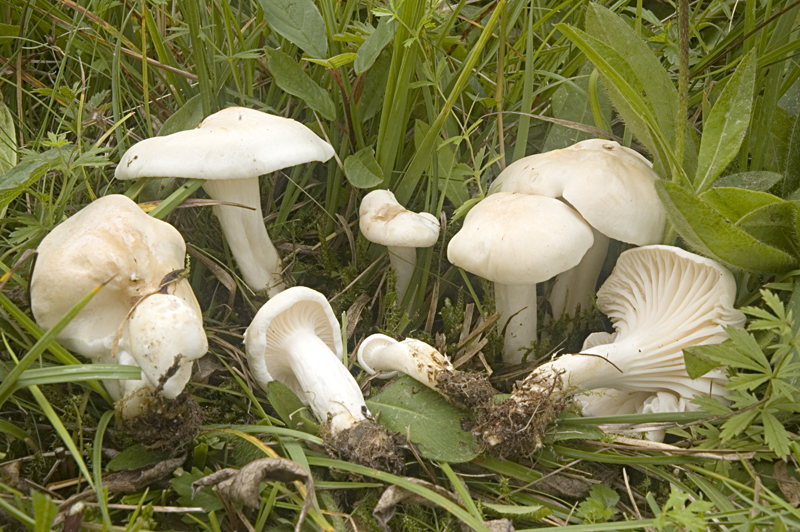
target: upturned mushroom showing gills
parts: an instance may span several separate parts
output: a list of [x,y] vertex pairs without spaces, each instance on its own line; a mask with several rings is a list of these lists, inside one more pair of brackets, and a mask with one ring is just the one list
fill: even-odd
[[557,319],[564,313],[574,316],[578,307],[589,308],[611,239],[637,245],[659,244],[662,240],[666,216],[653,184],[658,178],[649,161],[636,152],[613,141],[598,139],[589,139],[565,148],[522,158],[507,167],[492,184],[492,191],[521,193],[562,199],[580,214],[593,229],[594,243],[577,266],[557,276],[549,296],[553,316]]
[[293,287],[273,297],[259,310],[245,334],[245,343],[248,365],[257,383],[265,390],[274,379],[288,386],[304,402],[323,425],[321,429],[323,440],[332,454],[341,458],[387,471],[398,472],[403,469],[403,461],[391,435],[371,417],[358,385],[342,361],[343,352],[340,327],[328,302],[323,295],[309,288]]
[[281,261],[265,227],[260,203],[259,176],[285,168],[313,161],[326,161],[334,155],[333,148],[304,125],[293,120],[242,107],[231,107],[210,115],[196,129],[148,139],[134,145],[123,155],[115,173],[116,179],[136,179],[148,177],[167,177],[201,179],[206,180],[202,186],[212,199],[244,206],[218,205],[213,208],[220,221],[223,233],[245,281],[256,291],[266,290],[270,297],[284,290]]
[[[122,416],[130,425],[153,409],[170,410],[169,405],[161,404],[178,398],[190,377],[193,361],[204,355],[208,347],[200,308],[187,280],[178,275],[185,267],[185,245],[178,231],[168,224],[148,216],[132,201],[123,195],[110,195],[98,199],[58,226],[41,241],[30,287],[32,310],[38,324],[45,329],[51,328],[83,297],[99,284],[107,283],[60,333],[57,338],[62,345],[98,363],[115,363],[139,366],[142,370],[142,380],[108,381],[104,383]],[[175,416],[196,414],[196,404],[183,397],[180,404],[173,403]],[[175,417],[165,416],[165,424],[175,422]]]
[[399,204],[393,193],[387,190],[375,190],[366,195],[362,200],[359,211],[359,228],[365,238],[371,242],[387,246],[390,263],[396,274],[396,291],[398,300],[402,301],[411,282],[416,266],[416,248],[432,247],[438,239],[440,228],[439,222],[434,215],[425,212],[417,213],[409,211]]
[[399,372],[404,373],[444,396],[448,401],[461,408],[472,408],[483,404],[490,400],[497,392],[490,384],[486,374],[456,370],[447,358],[434,348],[424,342],[414,339],[405,339],[401,343],[383,334],[373,334],[363,340],[358,350],[357,356],[359,364],[366,373],[384,379],[393,378]]
[[[650,394],[666,404],[666,393],[673,396],[675,405],[696,395],[724,398],[726,378],[722,370],[715,370],[697,379],[691,379],[686,372],[682,350],[692,346],[720,343],[727,338],[726,326],[743,327],[745,316],[733,307],[736,285],[732,274],[718,263],[678,248],[669,246],[645,246],[622,253],[611,275],[598,292],[598,306],[613,322],[617,335],[605,337],[608,343],[600,343],[577,354],[564,355],[537,368],[517,387],[508,400],[490,407],[478,426],[484,442],[498,454],[529,454],[540,446],[545,425],[556,416],[570,395],[583,391],[607,388],[627,392]],[[591,401],[593,397],[588,395],[582,401]]]
[[576,266],[593,243],[592,230],[579,214],[562,202],[548,197],[502,192],[486,197],[470,210],[461,229],[450,241],[447,251],[448,260],[455,265],[494,282],[496,309],[502,315],[500,328],[505,331],[503,357],[505,364],[519,364],[536,339],[537,323],[536,284]]

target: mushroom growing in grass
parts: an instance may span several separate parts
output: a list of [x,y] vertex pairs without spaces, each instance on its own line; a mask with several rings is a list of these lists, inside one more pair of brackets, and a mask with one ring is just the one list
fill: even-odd
[[362,200],[359,211],[359,228],[365,238],[371,242],[387,246],[390,263],[396,274],[396,291],[398,301],[402,301],[413,277],[416,265],[416,249],[433,246],[439,237],[440,225],[435,216],[427,212],[417,213],[409,211],[399,204],[393,193],[387,190],[375,190],[366,195]]
[[[198,406],[184,396],[176,403],[190,377],[193,361],[203,356],[208,347],[200,308],[187,280],[178,275],[184,269],[185,245],[178,231],[168,224],[148,216],[132,201],[123,195],[111,195],[100,198],[58,226],[38,246],[38,256],[31,280],[31,307],[37,323],[45,329],[51,328],[84,296],[99,284],[106,283],[95,296],[56,337],[62,345],[98,363],[134,365],[142,368],[142,379],[123,381],[107,380],[105,384],[127,426],[144,440],[170,441],[190,433],[198,416]],[[136,427],[141,426],[152,427],[139,434]],[[165,417],[150,414],[159,410],[166,412]]]
[[246,331],[245,342],[248,365],[257,383],[266,390],[270,381],[276,380],[286,385],[305,403],[309,405],[313,413],[323,424],[321,431],[323,439],[332,453],[344,459],[388,471],[399,472],[403,466],[403,461],[391,435],[371,417],[358,385],[342,361],[343,352],[340,326],[328,302],[322,294],[309,288],[294,286],[275,296],[262,306]]
[[231,107],[209,116],[195,129],[144,140],[131,147],[123,156],[115,172],[116,179],[136,179],[148,177],[175,177],[207,180],[202,186],[212,199],[241,206],[219,204],[214,208],[227,242],[247,284],[256,291],[266,290],[270,297],[284,289],[281,261],[265,227],[260,203],[259,176],[285,168],[313,161],[326,161],[334,155],[333,148],[302,124],[293,120],[242,107]]
[[613,141],[598,139],[589,139],[565,148],[523,158],[508,166],[492,184],[492,191],[521,193],[562,199],[578,212],[594,230],[594,243],[577,266],[557,276],[549,297],[553,315],[557,320],[564,312],[573,317],[578,307],[589,308],[611,239],[637,245],[659,244],[662,240],[666,215],[653,185],[658,176],[652,169],[652,164],[636,152]]
[[461,230],[451,239],[447,251],[448,260],[455,265],[494,282],[496,310],[502,314],[501,330],[505,330],[503,359],[506,364],[519,364],[536,340],[537,322],[536,284],[544,281],[577,265],[593,242],[592,230],[578,213],[562,202],[548,197],[502,192],[487,197],[473,207],[467,215]]
[[[613,322],[617,334],[604,337],[607,342],[595,345],[578,354],[564,355],[539,367],[520,383],[509,399],[488,409],[477,425],[485,443],[499,455],[528,454],[540,447],[545,425],[555,417],[571,395],[582,391],[609,388],[623,392],[647,393],[667,405],[666,394],[674,395],[676,405],[697,395],[724,398],[726,378],[722,370],[715,370],[697,379],[691,379],[686,372],[682,350],[692,346],[720,343],[728,337],[725,326],[743,327],[745,316],[733,307],[737,286],[731,273],[716,262],[672,246],[645,246],[622,253],[612,273],[598,292],[598,306]],[[582,402],[589,403],[597,396],[585,395]]]
[[357,354],[359,364],[365,372],[378,378],[386,379],[395,377],[398,371],[406,374],[444,396],[448,401],[461,408],[472,408],[483,404],[490,400],[497,392],[490,384],[486,375],[482,373],[460,371],[455,369],[448,359],[436,349],[421,341],[414,339],[405,339],[401,343],[383,334],[373,334],[362,341]]

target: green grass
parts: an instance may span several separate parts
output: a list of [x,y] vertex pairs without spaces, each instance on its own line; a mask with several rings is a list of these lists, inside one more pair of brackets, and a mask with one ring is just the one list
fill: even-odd
[[[311,468],[320,485],[307,526],[331,530],[380,529],[371,512],[386,485],[404,486],[431,503],[431,507],[400,507],[388,525],[395,530],[455,530],[461,519],[477,530],[482,520],[508,517],[518,530],[570,525],[566,530],[705,530],[792,530],[800,527],[800,514],[791,501],[800,451],[798,368],[800,285],[797,202],[800,197],[800,76],[797,2],[748,0],[575,2],[548,0],[374,3],[354,0],[141,1],[124,4],[113,0],[0,0],[0,267],[5,274],[0,303],[0,528],[48,530],[57,505],[86,486],[104,484],[111,454],[134,444],[116,429],[109,397],[97,379],[128,378],[131,372],[83,364],[35,326],[26,293],[31,263],[25,255],[55,226],[97,197],[123,192],[140,202],[160,202],[153,214],[179,228],[192,252],[190,280],[203,310],[213,363],[207,380],[190,387],[206,412],[204,431],[174,452],[189,454],[181,470],[164,474],[165,483],[106,493],[83,514],[91,529],[229,531],[244,517],[256,530],[294,527],[303,498],[292,485],[269,481],[259,511],[238,513],[207,490],[193,501],[187,492],[190,481],[223,467],[238,467],[269,450]],[[457,344],[468,303],[489,319],[494,306],[488,284],[448,264],[444,247],[500,170],[519,157],[566,146],[601,131],[647,151],[662,179],[658,188],[671,220],[664,241],[688,247],[732,267],[739,287],[737,306],[752,305],[753,342],[766,362],[736,393],[734,406],[703,404],[704,415],[644,416],[601,419],[605,425],[670,421],[677,446],[742,451],[740,459],[720,460],[685,453],[676,456],[628,445],[611,445],[613,437],[591,430],[594,421],[569,418],[551,428],[544,449],[532,457],[506,462],[482,454],[467,464],[438,463],[411,455],[408,474],[449,490],[451,498],[402,478],[327,458],[311,423],[282,427],[281,410],[250,385],[240,335],[264,300],[243,284],[209,207],[176,208],[186,197],[203,197],[195,182],[152,180],[135,184],[113,180],[113,166],[132,144],[155,135],[194,127],[203,116],[232,105],[246,106],[297,119],[331,142],[337,159],[280,171],[260,182],[267,225],[295,283],[321,290],[352,327],[347,352],[372,331]],[[396,301],[384,247],[368,244],[356,230],[358,203],[367,190],[357,174],[343,172],[358,160],[374,171],[372,177],[410,208],[448,219],[438,245],[418,254],[417,274],[404,302]],[[536,355],[579,348],[582,336],[603,326],[597,313],[543,329]],[[499,332],[493,329],[482,352],[488,364],[501,374]],[[616,503],[589,489],[597,480],[612,486]],[[721,176],[730,190],[724,202],[711,185]],[[755,195],[769,193],[772,206],[753,209]],[[775,465],[786,459],[789,478],[776,478]],[[178,508],[199,506],[211,513],[174,513]],[[287,15],[306,9],[305,23]],[[721,214],[735,204],[741,218]],[[157,458],[140,452],[139,465]],[[567,439],[578,429],[586,439]],[[476,356],[471,369],[484,369]]]

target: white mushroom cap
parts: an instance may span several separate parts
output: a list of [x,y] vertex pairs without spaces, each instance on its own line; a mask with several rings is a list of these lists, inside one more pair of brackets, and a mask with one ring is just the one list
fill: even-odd
[[261,387],[266,390],[269,382],[277,380],[288,386],[299,398],[304,399],[305,393],[290,366],[282,345],[291,334],[307,329],[314,331],[316,335],[328,348],[329,354],[341,363],[343,350],[340,326],[327,300],[322,294],[310,288],[297,286],[290,288],[274,297],[261,307],[245,333],[245,343],[249,366],[254,377]]
[[313,161],[326,161],[334,155],[333,148],[304,125],[294,120],[243,107],[231,107],[210,115],[197,128],[161,137],[154,137],[137,143],[124,154],[115,172],[116,179],[135,179],[147,177],[174,177],[213,180],[229,180],[253,178],[285,168]]
[[[175,227],[145,214],[133,201],[122,195],[110,195],[98,199],[58,226],[45,237],[38,248],[38,255],[31,282],[31,307],[38,324],[48,330],[82,298],[101,283],[108,282],[57,337],[65,347],[92,359],[109,354],[118,330],[136,301],[146,295],[158,292],[162,281],[167,274],[184,268],[185,244]],[[178,295],[201,317],[201,310],[186,280],[168,285],[167,291]]]
[[387,190],[375,190],[366,195],[362,200],[359,211],[359,227],[365,238],[371,242],[387,246],[400,247],[429,247],[434,245],[437,241],[440,229],[439,222],[435,216],[429,213],[415,213],[406,209],[398,203],[393,193]]
[[539,283],[575,266],[592,244],[593,238],[591,229],[577,213],[562,202],[546,197],[507,193],[498,193],[489,196],[473,207],[466,216],[462,229],[451,239],[447,251],[449,262],[494,282],[509,285],[527,285]]
[[399,342],[388,336],[383,334],[372,334],[362,341],[357,352],[357,357],[360,367],[369,375],[376,375],[382,379],[390,379],[398,375],[398,370],[388,371],[381,371],[374,369],[376,359],[382,350]]
[[580,387],[588,389],[609,388],[632,392],[668,392],[687,399],[695,395],[724,396],[725,373],[717,369],[697,379],[691,379],[686,372],[682,350],[691,346],[720,343],[727,338],[724,326],[743,327],[745,316],[733,307],[736,285],[731,272],[715,262],[673,246],[646,246],[629,250],[621,255],[612,274],[598,292],[598,306],[614,323],[616,335],[611,343],[595,345],[578,355],[565,355],[537,369],[535,373],[541,375],[549,371],[563,371],[562,378],[565,388]]
[[562,198],[583,216],[589,224],[608,237],[637,245],[655,244],[661,241],[666,218],[664,209],[655,191],[654,182],[658,177],[649,162],[636,152],[613,141],[598,139],[590,139],[560,150],[555,150],[523,158],[509,165],[494,181],[492,190]]
[[149,382],[151,389],[160,390],[160,395],[170,399],[179,396],[191,376],[193,361],[202,357],[208,350],[207,339],[202,324],[193,308],[178,296],[158,293],[148,297],[139,304],[130,319],[129,328],[131,354]]

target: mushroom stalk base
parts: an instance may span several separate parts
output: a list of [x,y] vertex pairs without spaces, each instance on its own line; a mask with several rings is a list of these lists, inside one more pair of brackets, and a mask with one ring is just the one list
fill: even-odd
[[394,270],[396,275],[396,290],[398,305],[402,302],[412,279],[416,266],[416,248],[412,247],[408,247],[388,246],[387,249],[391,266]]
[[282,265],[276,249],[272,243],[263,220],[263,216],[260,204],[260,196],[258,178],[235,180],[206,180],[202,187],[212,199],[243,205],[252,209],[224,205],[214,206],[214,212],[219,219],[223,233],[245,281],[256,291],[266,290],[270,297],[286,289],[282,277]]
[[594,243],[586,253],[577,266],[556,276],[549,298],[554,321],[558,319],[565,313],[574,318],[579,306],[583,312],[591,308],[592,297],[596,291],[596,287],[608,250],[610,239],[593,228]]
[[503,360],[506,365],[514,365],[522,363],[525,356],[532,348],[532,344],[536,341],[537,327],[537,308],[536,285],[505,285],[495,282],[495,292],[496,310],[502,314],[502,323],[501,330],[505,331],[504,341]]

